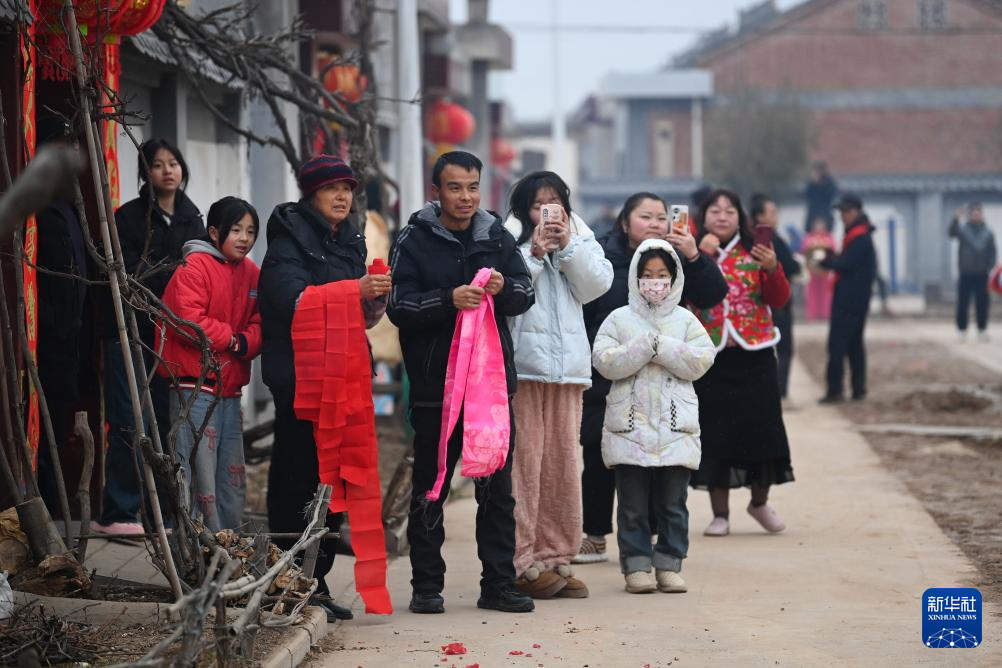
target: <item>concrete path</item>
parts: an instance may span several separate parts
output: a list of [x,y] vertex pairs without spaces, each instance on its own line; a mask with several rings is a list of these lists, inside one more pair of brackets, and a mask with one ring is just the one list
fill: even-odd
[[[922,507],[886,469],[852,426],[834,410],[803,401],[786,415],[797,482],[776,488],[772,500],[790,528],[781,535],[766,535],[745,512],[748,494],[739,490],[732,498],[732,536],[710,539],[700,533],[710,519],[708,497],[702,492],[690,493],[691,547],[683,572],[691,590],[686,594],[627,595],[616,562],[577,567],[577,574],[591,587],[590,599],[539,601],[535,613],[516,615],[477,610],[479,568],[473,536],[475,501],[467,496],[448,505],[446,513],[446,615],[421,616],[408,613],[410,568],[406,558],[391,563],[389,581],[397,612],[389,618],[363,615],[351,582],[351,560],[340,557],[331,581],[333,591],[344,591],[341,601],[354,601],[356,620],[338,625],[334,632],[346,649],[324,657],[324,665],[376,667],[391,666],[567,666],[614,667],[730,665],[741,666],[1002,665],[998,602],[986,602],[983,646],[953,653],[925,648],[921,640],[921,594],[929,587],[967,586],[975,579],[974,567],[938,528]],[[794,369],[792,396],[821,396],[799,366]],[[445,657],[439,647],[457,641],[465,644],[467,655]]]

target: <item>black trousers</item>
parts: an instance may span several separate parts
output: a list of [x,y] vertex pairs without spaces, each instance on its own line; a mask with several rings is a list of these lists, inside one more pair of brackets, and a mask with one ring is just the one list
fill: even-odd
[[614,472],[605,466],[601,451],[602,428],[605,414],[605,402],[598,404],[584,404],[580,440],[583,451],[582,493],[583,527],[584,533],[594,536],[603,536],[612,533],[613,508],[616,489]]
[[967,331],[970,301],[972,296],[974,297],[977,327],[979,331],[985,331],[987,327],[989,309],[988,274],[962,274],[959,279],[958,288],[956,320],[957,326],[960,331]]
[[866,394],[866,361],[864,339],[864,333],[867,313],[854,313],[833,309],[831,316],[828,343],[827,396],[843,396],[844,360],[848,357],[851,373],[852,395],[857,398]]
[[794,351],[793,326],[793,313],[789,307],[773,310],[773,320],[782,337],[776,347],[780,397],[785,398],[787,394],[791,364]]
[[[412,570],[412,588],[415,593],[441,593],[447,566],[440,552],[445,539],[443,520],[443,506],[448,496],[451,478],[462,453],[463,425],[462,413],[448,442],[447,468],[440,498],[433,502],[426,499],[426,494],[434,485],[437,475],[441,414],[440,408],[418,408],[411,411],[411,423],[415,431],[414,444],[413,489],[407,530]],[[512,418],[509,451],[505,466],[487,479],[475,481],[475,495],[478,505],[476,520],[476,536],[478,555],[482,565],[481,591],[494,592],[513,588],[515,576],[513,563],[515,547],[514,499],[512,495],[511,472],[516,429]]]
[[[275,407],[274,440],[272,456],[268,478],[267,506],[269,526],[272,532],[291,532],[300,533],[305,530],[308,523],[306,512],[316,492],[319,481],[318,463],[312,422],[297,419],[293,410],[293,394],[273,391]],[[336,540],[321,540],[314,575],[318,580],[318,594],[330,594],[324,578],[333,568]],[[326,525],[332,532],[339,531],[342,520],[342,513],[327,514]],[[275,544],[282,549],[288,549],[295,543],[295,539],[274,539]]]

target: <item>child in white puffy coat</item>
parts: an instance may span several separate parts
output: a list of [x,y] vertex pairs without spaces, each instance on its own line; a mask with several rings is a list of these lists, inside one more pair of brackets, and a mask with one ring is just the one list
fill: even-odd
[[[607,401],[602,443],[603,462],[615,471],[618,500],[617,535],[621,567],[626,579],[626,590],[633,593],[686,591],[686,585],[679,573],[688,548],[688,514],[686,502],[690,471],[700,467],[700,435],[698,403],[692,384],[712,366],[716,350],[700,321],[680,304],[684,278],[679,259],[669,242],[655,239],[642,242],[633,257],[629,275],[629,304],[614,311],[603,323],[594,341],[593,362],[597,371],[613,382]],[[649,504],[655,511],[658,541],[652,548],[650,537]]]

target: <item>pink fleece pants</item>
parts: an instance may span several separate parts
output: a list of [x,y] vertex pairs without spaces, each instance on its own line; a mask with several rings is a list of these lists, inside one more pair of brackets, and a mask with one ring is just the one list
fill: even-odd
[[520,576],[533,562],[540,561],[549,569],[562,564],[568,564],[580,547],[582,519],[579,436],[582,414],[583,386],[520,381],[513,403],[516,434],[512,474],[513,495],[515,499],[516,545],[514,563],[516,574]]

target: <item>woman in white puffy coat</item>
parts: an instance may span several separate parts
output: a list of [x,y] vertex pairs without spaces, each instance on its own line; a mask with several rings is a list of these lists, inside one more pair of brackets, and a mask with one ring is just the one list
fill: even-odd
[[[515,237],[531,274],[536,298],[534,307],[510,321],[519,385],[513,404],[515,431],[512,478],[516,525],[515,584],[521,592],[540,599],[556,597],[581,598],[588,596],[587,586],[572,575],[569,565],[579,548],[582,517],[578,446],[584,390],[591,385],[590,349],[581,306],[605,293],[613,281],[613,268],[585,222],[571,211],[568,186],[554,172],[534,172],[516,183],[510,198],[511,213],[505,225]],[[553,215],[544,226],[540,224],[540,209],[546,204]]]
[[[699,468],[701,450],[698,401],[692,384],[712,366],[716,349],[701,323],[692,313],[679,305],[684,283],[681,263],[670,243],[654,238],[640,244],[629,267],[629,304],[612,312],[602,325],[594,341],[593,362],[597,371],[613,382],[608,398],[602,437],[602,455],[606,466],[614,469],[618,499],[617,532],[621,569],[626,577],[626,588],[630,593],[687,591],[679,572],[688,547],[687,488],[691,471]],[[652,549],[650,539],[649,504],[656,514],[658,541]]]

